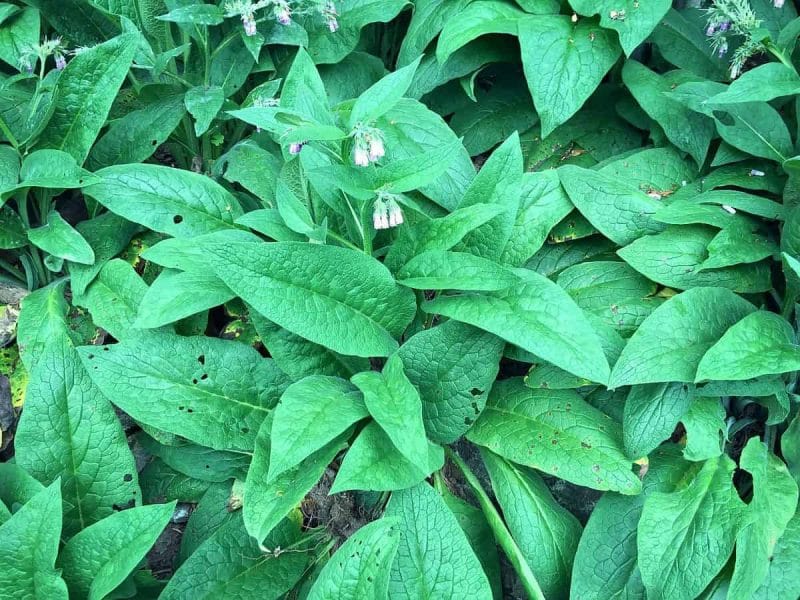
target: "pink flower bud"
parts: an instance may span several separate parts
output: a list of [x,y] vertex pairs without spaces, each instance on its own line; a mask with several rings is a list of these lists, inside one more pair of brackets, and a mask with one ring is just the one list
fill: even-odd
[[304,142],[294,142],[296,143],[291,143],[289,146],[289,152],[292,156],[293,155],[299,154],[302,149],[303,145],[304,147]]
[[708,36],[713,36],[716,30],[716,26],[714,25],[710,25],[707,27],[706,34]]
[[288,4],[284,2],[280,2],[275,5],[275,17],[278,22],[283,25],[289,25],[291,22],[291,10]]
[[242,18],[244,29],[246,36],[251,37],[257,34],[257,27],[256,22],[252,14],[250,15],[243,15]]
[[331,33],[335,33],[337,32],[339,28],[339,24],[336,18],[334,17],[330,17],[327,21],[328,28]]
[[66,66],[66,60],[64,56],[62,55],[56,55],[55,58],[55,65],[57,70],[63,70]]

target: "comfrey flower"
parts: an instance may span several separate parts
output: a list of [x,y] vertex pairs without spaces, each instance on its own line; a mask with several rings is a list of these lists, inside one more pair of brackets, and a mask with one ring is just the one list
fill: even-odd
[[354,163],[358,166],[367,166],[371,163],[377,161],[385,155],[385,148],[381,131],[377,128],[365,127],[359,124],[356,127],[353,134],[354,140],[353,157]]
[[773,4],[775,8],[779,9],[783,7],[784,3],[784,0],[774,0]]
[[55,63],[56,69],[60,71],[66,68],[66,60],[64,56],[60,54],[56,54],[55,59]]
[[284,0],[277,0],[274,4],[273,11],[274,17],[280,24],[285,25],[289,25],[291,22],[291,10],[289,4]]
[[765,172],[760,170],[754,169],[753,169],[749,171],[749,176],[754,177],[763,177],[765,176]]
[[255,14],[257,10],[264,8],[272,4],[272,0],[260,0],[256,1],[248,0],[232,0],[225,3],[224,8],[226,12],[226,17],[240,16],[246,36],[251,37],[257,34],[257,27]]
[[290,155],[295,155],[299,154],[302,149],[307,142],[306,140],[301,142],[295,142],[290,144],[288,150]]
[[392,228],[401,225],[404,221],[403,213],[394,195],[379,192],[378,197],[375,201],[373,207],[373,225],[376,230],[382,230]]

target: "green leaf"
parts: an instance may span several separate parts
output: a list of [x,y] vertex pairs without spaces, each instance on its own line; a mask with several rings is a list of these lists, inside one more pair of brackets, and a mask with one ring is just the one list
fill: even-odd
[[444,25],[438,39],[436,50],[436,57],[439,63],[444,64],[453,53],[471,41],[483,35],[492,34],[502,34],[517,35],[517,22],[527,14],[510,4],[496,0],[477,0],[468,4],[458,13],[458,17],[448,20]]
[[695,288],[672,297],[652,313],[642,324],[626,345],[612,372],[609,387],[615,388],[626,385],[667,382],[694,382],[698,364],[707,350],[716,343],[729,327],[756,309],[752,305],[728,290],[721,288]]
[[643,493],[633,496],[623,496],[613,493],[605,493],[594,507],[584,530],[577,550],[572,576],[571,597],[589,600],[606,600],[614,598],[645,599],[645,591],[637,562],[637,527],[645,500],[654,491],[671,492],[681,480],[691,474],[692,465],[681,459],[679,447],[672,445],[659,448],[651,455],[648,469],[643,481]]
[[267,481],[273,480],[328,444],[356,423],[369,415],[361,393],[350,382],[334,377],[312,375],[293,384],[286,389],[274,411],[270,435],[271,445]]
[[281,108],[290,108],[301,116],[317,124],[332,125],[333,121],[328,104],[328,98],[322,81],[312,59],[304,49],[300,48],[297,53],[282,88],[281,97]]
[[0,500],[9,510],[15,512],[45,488],[42,485],[16,463],[7,462],[5,463],[0,463]]
[[[569,372],[592,381],[605,382],[608,377],[607,361],[602,349],[599,337],[583,313],[560,287],[538,274],[524,270],[515,270],[521,282],[513,288],[492,293],[443,296],[425,303],[422,309],[431,314],[437,313],[472,325],[493,333],[506,340]],[[567,326],[570,333],[566,337]]]
[[37,10],[30,8],[23,9],[4,3],[3,9],[2,26],[0,30],[0,59],[21,72],[25,70],[23,61],[30,48],[37,46],[40,40],[40,25],[41,19],[40,14]]
[[76,229],[91,246],[95,256],[95,261],[93,265],[83,265],[76,263],[69,263],[70,283],[73,294],[77,297],[82,296],[89,285],[99,273],[106,263],[125,249],[131,238],[137,232],[138,226],[110,212],[106,212],[95,218],[84,221],[76,225]]
[[138,317],[136,321],[136,328],[157,328],[223,304],[232,299],[235,295],[212,273],[192,271],[184,272],[165,268],[144,293],[138,306]]
[[225,99],[225,91],[219,86],[198,87],[190,88],[186,93],[184,100],[186,109],[194,118],[195,122],[194,126],[196,135],[198,138],[208,130],[212,122],[221,109]]
[[330,463],[344,447],[349,433],[340,435],[311,453],[301,461],[276,476],[267,477],[271,464],[271,457],[277,455],[271,449],[271,442],[280,439],[272,437],[270,419],[266,419],[260,428],[251,465],[248,471],[244,489],[243,509],[244,523],[249,534],[259,542],[263,541],[278,524],[297,506],[320,479]]
[[[119,421],[112,407],[93,384],[79,360],[78,355],[66,330],[65,315],[67,307],[65,303],[58,307],[50,305],[52,324],[42,328],[39,333],[46,336],[36,347],[36,361],[32,366],[26,391],[25,408],[15,436],[16,462],[40,481],[48,484],[60,478],[64,505],[64,535],[71,535],[111,514],[117,506],[125,506],[140,496],[134,460]],[[56,303],[64,288],[52,288],[55,294],[44,297],[48,303]]]
[[749,440],[742,453],[739,466],[752,474],[754,495],[746,510],[746,523],[738,532],[736,544],[736,562],[728,593],[730,600],[749,600],[767,577],[778,541],[784,533],[797,508],[798,496],[798,486],[790,474],[784,462],[771,453],[759,439],[754,437]]
[[59,150],[37,150],[29,154],[23,159],[19,174],[20,182],[2,190],[2,198],[9,198],[14,192],[31,188],[62,189],[80,188],[98,181],[98,178],[79,166],[71,155]]
[[664,58],[674,65],[708,79],[721,80],[727,78],[727,57],[720,57],[712,49],[705,34],[705,19],[699,18],[694,18],[691,12],[670,9],[655,29],[650,38]]
[[421,57],[412,63],[397,70],[382,78],[358,97],[350,113],[349,126],[352,130],[358,123],[367,124],[388,112],[406,93],[415,74],[420,61]]
[[246,534],[241,517],[238,512],[235,517],[224,524],[191,555],[175,573],[159,597],[162,600],[210,600],[216,598],[242,599],[256,597],[265,600],[278,600],[291,590],[306,570],[310,555],[304,551],[272,552],[292,546],[300,538],[298,525],[290,519],[284,519],[261,544]]
[[504,343],[500,338],[457,321],[448,321],[436,327],[417,333],[401,346],[397,354],[403,361],[405,372],[412,384],[417,387],[422,401],[423,417],[427,434],[432,440],[442,443],[452,443],[464,434],[484,409],[490,388],[497,374]]
[[163,15],[157,16],[158,20],[177,23],[183,25],[218,25],[224,22],[224,13],[221,7],[205,4],[197,4],[193,5],[180,6]]
[[744,380],[766,375],[778,374],[800,370],[800,359],[794,333],[790,325],[781,317],[773,313],[758,311],[747,316],[730,328],[715,345],[706,352],[698,367],[696,381],[707,380]]
[[800,92],[800,76],[792,69],[778,62],[769,62],[749,70],[733,81],[725,91],[710,98],[707,102],[711,104],[731,104],[745,102],[768,101],[778,97],[795,95]]
[[23,222],[17,212],[6,206],[0,209],[0,249],[14,249],[23,247],[28,244],[28,238],[25,231]]
[[4,565],[0,573],[0,585],[7,597],[31,599],[46,598],[50,600],[64,600],[68,598],[67,586],[54,566],[58,551],[61,528],[61,500],[58,481],[36,495],[0,527],[0,564]]
[[496,382],[484,411],[466,436],[470,441],[486,447],[507,459],[559,477],[573,483],[595,489],[619,491],[624,494],[637,494],[642,486],[623,451],[621,427],[604,414],[584,401],[578,394],[571,390],[552,390],[532,389],[525,386],[520,377]]
[[175,94],[148,103],[143,108],[130,112],[123,117],[112,122],[107,131],[97,142],[92,149],[88,159],[88,166],[94,170],[117,164],[135,163],[142,162],[151,157],[176,129],[185,113],[183,95]]
[[480,203],[498,206],[504,210],[496,218],[465,235],[462,244],[463,248],[472,253],[488,259],[498,259],[511,234],[519,207],[520,185],[523,169],[523,160],[518,134],[515,132],[499,147],[494,151],[467,189],[459,205],[461,209]]
[[570,267],[561,272],[556,280],[558,285],[563,288],[584,311],[598,317],[607,325],[612,327],[622,335],[627,336],[633,333],[647,316],[661,304],[662,299],[654,296],[657,286],[624,263],[598,260],[594,260]]
[[627,456],[638,458],[646,456],[672,435],[676,427],[686,413],[694,397],[693,386],[677,383],[661,383],[632,386],[626,398],[623,414],[623,438]]
[[400,67],[411,63],[414,59],[422,55],[427,47],[451,19],[461,13],[468,4],[465,0],[420,0],[415,3],[412,17],[407,30],[400,46],[397,63]]
[[364,403],[369,413],[380,426],[395,446],[409,462],[424,471],[428,465],[428,444],[423,423],[422,406],[419,394],[404,373],[402,360],[395,354],[388,359],[381,373],[367,371],[354,375],[350,380],[364,393]]
[[59,149],[71,154],[80,165],[85,161],[93,144],[105,122],[115,98],[127,74],[138,45],[137,37],[127,33],[83,52],[70,61],[56,83],[53,114],[38,141],[39,147]]
[[42,355],[48,346],[54,342],[70,339],[70,330],[67,324],[66,317],[69,307],[64,297],[65,281],[60,281],[35,291],[24,297],[21,302],[21,309],[17,325],[17,343],[22,361],[27,370],[31,370],[34,365],[33,359]]
[[215,231],[234,228],[234,222],[243,212],[234,196],[208,177],[188,171],[150,164],[132,164],[108,167],[97,172],[103,181],[85,188],[85,192],[113,212],[131,221],[144,225],[150,229],[177,237],[191,237]]
[[543,480],[534,472],[511,464],[493,453],[483,450],[481,454],[491,479],[492,488],[501,507],[507,525],[547,598],[569,598],[569,583],[574,557],[581,534],[581,525],[573,515],[555,501]]
[[669,0],[657,0],[645,3],[641,3],[634,0],[625,0],[621,2],[617,0],[570,0],[570,4],[578,14],[586,16],[600,14],[600,25],[605,28],[616,30],[619,36],[620,44],[628,57],[647,38],[670,9],[672,4]]
[[684,456],[687,460],[696,461],[701,461],[719,456],[723,451],[723,444],[726,432],[726,413],[719,398],[705,397],[695,397],[681,420],[686,431],[687,443],[684,449]]
[[671,493],[655,492],[646,499],[638,528],[638,548],[639,566],[648,596],[687,599],[695,598],[702,592],[728,560],[732,552],[743,505],[731,481],[735,465],[727,455],[707,460],[701,470],[688,486]]
[[90,526],[71,538],[62,551],[59,560],[59,566],[63,571],[71,595],[92,600],[101,600],[114,590],[138,565],[163,531],[172,516],[175,506],[175,502],[168,504],[141,506],[115,513]]
[[769,264],[765,262],[742,264],[726,268],[705,270],[703,266],[709,257],[709,247],[717,234],[717,230],[701,225],[692,225],[681,227],[670,227],[659,234],[642,237],[616,252],[629,265],[648,278],[663,285],[679,289],[686,289],[698,287],[724,287],[740,293],[751,293],[767,291],[770,287],[770,275]]
[[397,519],[400,541],[397,557],[391,569],[389,588],[389,596],[393,598],[415,600],[422,598],[491,598],[491,588],[478,560],[453,514],[449,511],[441,496],[426,483],[422,482],[414,488],[394,492],[383,516]]
[[751,598],[755,600],[792,600],[800,594],[800,533],[800,512],[796,512],[789,522],[783,535],[777,540],[772,553],[767,574],[763,582]]
[[408,488],[421,482],[433,472],[439,470],[444,465],[444,455],[442,447],[429,443],[427,464],[416,464],[409,462],[401,451],[394,446],[391,439],[375,421],[363,428],[352,444],[342,463],[330,492],[332,494],[349,490],[384,491]]
[[222,526],[239,516],[240,512],[230,512],[232,496],[232,487],[230,482],[211,485],[202,496],[186,524],[181,540],[180,551],[175,564],[177,568],[207,539]]
[[327,375],[348,378],[355,373],[369,369],[369,362],[367,358],[343,356],[294,334],[269,321],[253,310],[249,310],[249,317],[263,343],[278,366],[294,380],[298,380],[310,375]]
[[546,138],[557,126],[565,122],[579,110],[594,91],[621,54],[621,49],[609,30],[601,29],[593,20],[581,19],[573,23],[569,16],[536,16],[519,20],[519,35],[525,73],[533,100],[542,123],[542,137]]
[[94,382],[107,398],[137,420],[161,430],[178,434],[199,444],[213,448],[252,451],[259,426],[286,386],[286,378],[270,360],[264,359],[252,348],[236,342],[206,337],[183,337],[168,333],[151,332],[114,345],[80,347],[79,354]]
[[674,86],[682,82],[680,78],[681,74],[660,76],[643,65],[633,60],[627,60],[622,72],[623,80],[643,110],[663,128],[667,137],[675,146],[691,155],[698,165],[702,165],[714,134],[714,124],[708,117],[694,112],[669,96]]
[[569,195],[571,201],[586,218],[604,235],[619,245],[628,244],[643,236],[661,231],[666,227],[652,217],[663,205],[639,189],[633,187],[626,181],[608,174],[575,166],[563,166],[558,171],[560,180]]
[[[457,136],[442,118],[419,102],[404,97],[387,113],[378,120],[376,125],[383,132],[385,145],[393,160],[414,157],[427,150],[442,149],[455,141]],[[445,172],[430,184],[420,188],[420,192],[441,206],[451,211],[455,209],[470,182],[475,176],[475,171],[466,149],[459,149],[455,160],[451,161]]]
[[107,331],[117,339],[121,340],[135,334],[134,325],[142,301],[147,289],[146,285],[141,279],[131,265],[120,259],[113,259],[104,265],[98,276],[76,303],[89,309],[94,323]]
[[45,225],[28,231],[28,237],[32,244],[53,255],[63,259],[84,264],[92,264],[95,260],[94,252],[91,247],[81,234],[65,221],[57,211],[53,210],[47,216],[47,221]]
[[407,287],[423,290],[432,289],[445,289],[487,291],[495,291],[509,288],[519,281],[515,275],[494,261],[470,254],[461,252],[437,251],[428,251],[416,256],[397,272],[398,282]]
[[241,243],[211,244],[204,248],[209,265],[226,285],[267,318],[290,331],[342,354],[366,357],[390,355],[397,347],[396,337],[400,335],[413,317],[415,306],[413,292],[397,285],[390,273],[380,262],[360,252],[344,248],[296,242],[276,242],[257,244]]
[[391,569],[401,540],[395,519],[384,518],[366,524],[348,538],[325,565],[316,580],[308,595],[308,600],[335,600],[343,598],[355,598],[366,600],[380,600],[387,596]]

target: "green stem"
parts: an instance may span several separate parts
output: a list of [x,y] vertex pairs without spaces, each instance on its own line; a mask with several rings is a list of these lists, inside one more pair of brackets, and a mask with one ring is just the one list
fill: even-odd
[[445,452],[452,462],[459,468],[475,494],[482,510],[492,530],[498,544],[504,551],[520,579],[530,599],[541,600],[546,600],[538,582],[513,538],[504,523],[502,518],[475,475],[463,460],[449,448],[445,446]]
[[0,267],[20,282],[24,284],[27,282],[27,278],[25,277],[24,273],[15,267],[10,263],[1,258],[0,259]]
[[774,56],[783,64],[793,71],[796,75],[797,73],[796,68],[780,49],[771,42],[766,42],[765,46],[770,53]]
[[0,130],[7,139],[16,150],[18,150],[19,146],[18,142],[13,134],[1,116],[0,119]]
[[359,251],[362,249],[360,248],[339,234],[333,231],[328,230],[327,235],[346,247]]

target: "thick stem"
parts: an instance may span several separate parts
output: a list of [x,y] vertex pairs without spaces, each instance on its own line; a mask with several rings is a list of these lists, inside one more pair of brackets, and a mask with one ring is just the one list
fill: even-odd
[[461,471],[475,495],[499,546],[502,548],[520,579],[529,597],[536,600],[545,600],[545,597],[537,580],[530,568],[499,513],[474,474],[464,461],[451,449],[446,447],[445,451],[450,459]]

